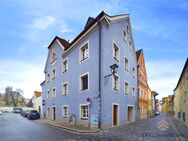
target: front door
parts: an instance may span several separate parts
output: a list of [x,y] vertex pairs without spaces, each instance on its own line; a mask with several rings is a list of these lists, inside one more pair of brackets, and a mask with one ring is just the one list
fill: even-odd
[[133,121],[133,107],[132,106],[128,106],[128,121],[131,122]]
[[56,108],[54,107],[52,107],[52,120],[56,120]]
[[118,125],[118,105],[113,105],[113,119],[112,123],[113,121],[113,126],[116,125]]

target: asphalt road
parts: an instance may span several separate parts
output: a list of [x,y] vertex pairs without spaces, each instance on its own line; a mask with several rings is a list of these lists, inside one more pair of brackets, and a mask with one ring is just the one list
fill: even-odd
[[[183,127],[179,124],[178,128],[183,129],[182,134],[182,138],[177,134],[178,132],[172,121],[168,116],[162,115],[151,118],[145,120],[141,120],[133,123],[115,127],[110,129],[101,131],[101,132],[90,134],[78,134],[67,131],[59,128],[48,126],[48,125],[29,120],[23,117],[18,114],[10,113],[5,113],[2,115],[0,115],[0,141],[115,141],[171,141],[188,141],[187,134],[188,136],[188,129]],[[168,123],[161,122],[160,127],[157,126],[160,121],[164,121]],[[165,127],[164,132],[162,129]]]

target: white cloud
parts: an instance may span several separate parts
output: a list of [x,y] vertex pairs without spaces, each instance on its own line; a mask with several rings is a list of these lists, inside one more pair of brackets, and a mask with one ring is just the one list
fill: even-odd
[[47,17],[39,17],[34,20],[31,27],[34,29],[44,30],[48,28],[49,26],[54,24],[55,22],[55,18],[50,16],[45,16]]
[[0,67],[4,68],[0,70],[0,79],[1,77],[0,86],[0,91],[3,92],[7,86],[11,86],[14,88],[19,88],[23,90],[24,92],[24,97],[29,98],[31,98],[35,90],[41,91],[40,83],[44,80],[43,69],[44,66],[42,65],[37,64],[37,65],[34,63],[30,64],[27,62],[16,60],[13,61],[9,60],[1,60],[0,63],[2,66]]
[[158,98],[161,99],[161,98],[166,96],[174,94],[173,93],[173,91],[176,86],[180,75],[184,64],[184,62],[176,60],[160,60],[158,61],[148,61],[150,62],[146,64],[147,70],[148,79],[148,83],[151,89],[152,90],[157,91],[159,94]]

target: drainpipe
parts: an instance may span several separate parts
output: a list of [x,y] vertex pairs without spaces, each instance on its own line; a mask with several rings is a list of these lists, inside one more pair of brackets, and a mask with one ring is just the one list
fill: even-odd
[[98,114],[99,112],[98,123],[98,128],[101,129],[101,26],[100,21],[98,21],[99,29],[99,87],[98,85],[99,89],[98,92],[99,90],[98,101],[99,105],[99,109]]

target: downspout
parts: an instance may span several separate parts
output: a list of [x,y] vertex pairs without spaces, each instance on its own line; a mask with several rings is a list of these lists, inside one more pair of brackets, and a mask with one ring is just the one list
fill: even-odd
[[99,87],[98,85],[99,91],[98,89],[99,93],[98,97],[99,107],[99,112],[98,110],[99,115],[98,120],[98,128],[101,129],[101,26],[100,21],[98,21],[99,29]]

